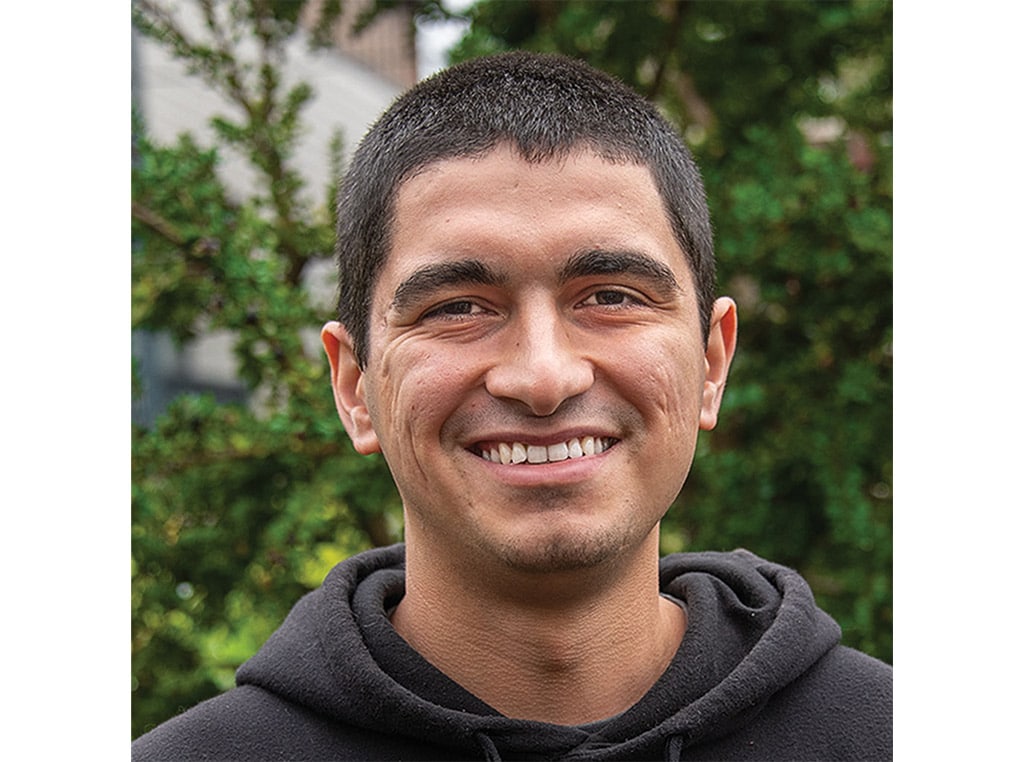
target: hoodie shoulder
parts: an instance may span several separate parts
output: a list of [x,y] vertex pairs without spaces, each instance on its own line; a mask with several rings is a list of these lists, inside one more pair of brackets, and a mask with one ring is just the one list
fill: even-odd
[[131,745],[132,762],[190,762],[207,759],[222,762],[262,760],[393,760],[417,758],[425,751],[405,739],[391,737],[328,718],[255,686],[241,686],[197,705],[136,739]]
[[800,690],[806,700],[813,701],[820,711],[846,719],[851,730],[861,735],[874,734],[883,727],[892,729],[893,671],[892,666],[864,653],[845,646],[837,646],[824,656],[806,675]]
[[823,657],[800,679],[781,693],[767,712],[779,715],[779,727],[786,727],[788,735],[794,740],[800,739],[802,747],[817,749],[821,758],[853,760],[891,760],[893,755],[893,671],[891,666],[866,654],[844,646],[838,646]]
[[132,759],[141,762],[164,760],[229,760],[258,757],[268,759],[277,758],[273,734],[267,734],[268,720],[293,714],[293,710],[270,693],[244,685],[203,702],[161,724],[156,728],[141,736],[132,743]]

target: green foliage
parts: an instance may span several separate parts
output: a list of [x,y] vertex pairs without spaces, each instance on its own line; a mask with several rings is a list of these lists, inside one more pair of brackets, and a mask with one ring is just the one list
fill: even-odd
[[[299,3],[233,4],[222,20],[212,4],[201,3],[211,40],[192,39],[173,17],[151,3],[136,3],[132,18],[139,28],[167,44],[235,105],[242,119],[216,118],[213,125],[221,143],[247,155],[261,181],[252,196],[235,202],[218,177],[218,148],[200,146],[187,134],[171,146],[155,145],[140,119],[133,117],[132,219],[132,328],[166,332],[181,343],[214,329],[231,332],[239,375],[253,395],[249,406],[217,404],[212,397],[182,396],[150,427],[132,426],[132,646],[133,736],[232,683],[234,671],[263,642],[302,593],[317,586],[336,561],[375,544],[386,544],[401,538],[399,503],[382,460],[355,455],[335,413],[325,361],[313,345],[324,314],[313,306],[302,276],[309,263],[331,256],[333,190],[317,208],[302,200],[303,182],[288,162],[301,128],[299,113],[312,94],[306,83],[281,93],[277,67],[252,65],[240,58],[231,37],[258,41],[256,60],[281,61]],[[336,139],[330,159],[337,165],[341,145]],[[133,357],[133,389],[142,382]]]
[[[704,171],[717,237],[721,287],[740,307],[740,345],[717,430],[701,437],[691,478],[663,525],[663,550],[746,548],[799,569],[809,578],[821,604],[841,621],[846,642],[890,661],[892,653],[892,307],[891,4],[872,0],[837,2],[482,1],[468,11],[472,26],[453,54],[456,59],[512,48],[562,51],[610,71],[654,99],[681,128]],[[253,394],[250,405],[218,404],[209,396],[181,396],[149,427],[132,427],[132,654],[133,736],[232,683],[235,668],[261,644],[303,592],[316,586],[333,563],[368,546],[401,537],[399,501],[382,460],[355,455],[334,412],[324,359],[312,347],[324,315],[311,304],[302,273],[331,252],[333,190],[314,205],[290,163],[311,89],[302,83],[283,93],[279,74],[286,41],[295,33],[300,2],[196,2],[206,36],[191,36],[157,2],[135,1],[132,23],[189,63],[193,72],[237,107],[213,122],[219,146],[200,146],[186,135],[169,147],[154,144],[140,120],[133,120],[132,328],[167,332],[181,343],[214,328],[231,332],[240,375]],[[218,178],[218,155],[224,146],[246,155],[261,181],[251,196],[237,201]],[[326,2],[313,41],[322,44],[341,4]],[[410,3],[423,18],[449,14],[437,0]],[[397,3],[377,0],[360,24]],[[239,55],[242,41],[256,46],[250,59]],[[133,357],[133,390],[141,379]]]

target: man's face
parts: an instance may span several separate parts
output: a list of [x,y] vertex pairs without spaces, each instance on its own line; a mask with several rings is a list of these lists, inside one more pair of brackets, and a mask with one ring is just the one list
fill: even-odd
[[[406,540],[452,558],[500,561],[519,569],[554,570],[589,566],[656,540],[657,524],[680,489],[691,464],[699,428],[713,427],[735,333],[735,312],[729,300],[716,303],[711,343],[706,359],[693,282],[648,169],[632,164],[613,164],[582,150],[561,161],[529,163],[502,147],[482,157],[439,162],[403,183],[396,200],[391,250],[374,289],[369,328],[369,361],[362,372],[349,360],[331,357],[336,397],[347,427],[360,452],[383,451],[406,507]],[[324,332],[329,354],[346,354],[345,332],[335,324]]]

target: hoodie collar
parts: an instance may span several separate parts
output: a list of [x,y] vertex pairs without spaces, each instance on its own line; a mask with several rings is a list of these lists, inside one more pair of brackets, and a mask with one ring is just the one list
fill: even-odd
[[689,744],[726,734],[755,714],[772,695],[800,675],[839,641],[839,626],[815,605],[807,583],[793,570],[764,561],[750,552],[674,554],[661,560],[661,590],[687,605],[689,626],[674,660],[653,687],[635,706],[609,720],[575,728],[506,718],[433,667],[393,630],[386,614],[404,594],[404,545],[365,552],[336,566],[319,590],[306,595],[259,653],[239,669],[238,684],[254,684],[341,721],[385,733],[411,737],[431,746],[449,746],[464,754],[496,760],[531,753],[567,759],[622,759],[680,754]]

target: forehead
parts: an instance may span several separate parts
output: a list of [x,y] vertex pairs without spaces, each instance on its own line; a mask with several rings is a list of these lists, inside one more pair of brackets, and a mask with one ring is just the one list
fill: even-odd
[[437,161],[403,182],[397,193],[393,210],[389,251],[384,270],[401,270],[411,260],[432,256],[477,256],[493,251],[503,256],[530,259],[567,256],[574,247],[641,247],[658,250],[688,271],[651,172],[645,165],[628,162],[613,162],[582,148],[556,158],[529,162],[509,146],[500,146],[482,155]]
[[[428,194],[431,201],[456,196],[460,191],[471,190],[476,195],[482,182],[503,194],[513,191],[508,200],[521,201],[525,192],[556,188],[560,195],[567,198],[586,197],[598,199],[613,195],[625,200],[639,189],[645,198],[633,198],[638,205],[660,197],[651,172],[645,164],[625,160],[613,161],[583,146],[547,158],[527,159],[510,144],[503,143],[481,154],[440,160],[429,163],[405,179],[397,188],[395,209],[396,215]],[[623,186],[618,192],[615,186]]]

